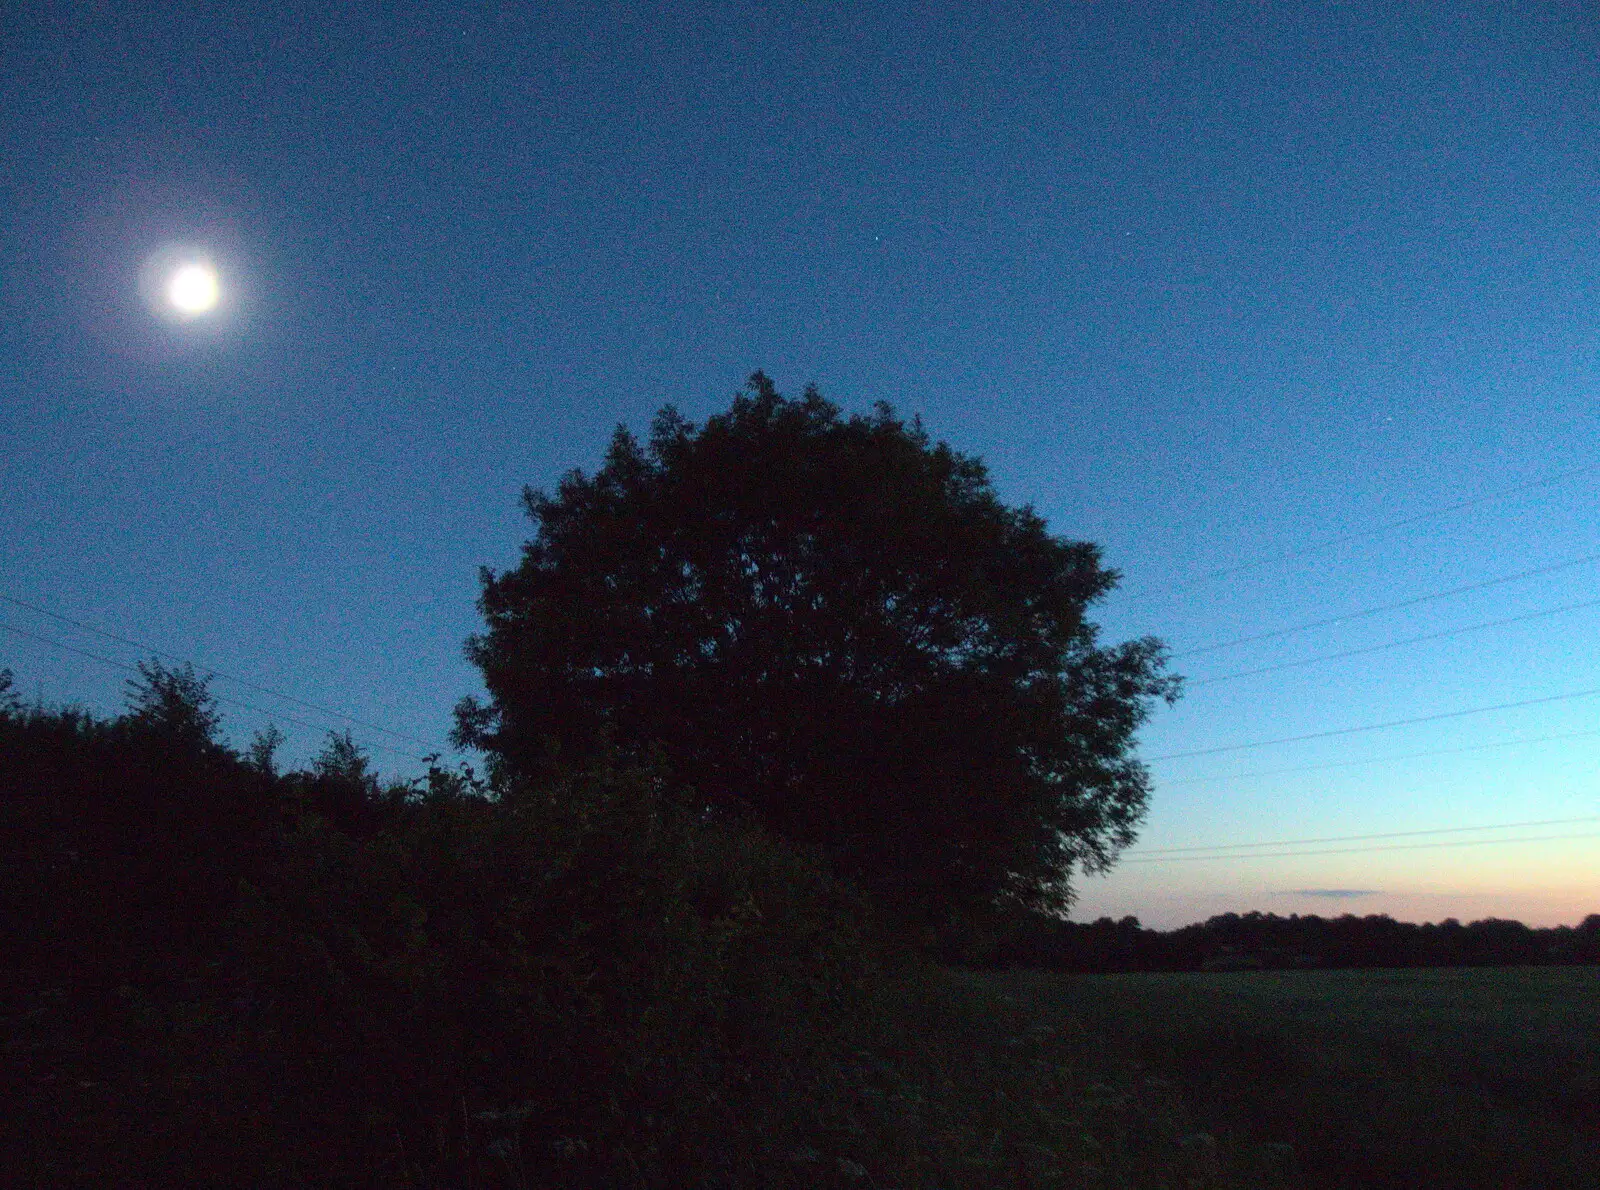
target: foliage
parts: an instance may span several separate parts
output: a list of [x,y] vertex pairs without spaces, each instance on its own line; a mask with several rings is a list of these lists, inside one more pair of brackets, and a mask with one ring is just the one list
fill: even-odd
[[273,777],[278,775],[276,754],[286,740],[284,733],[274,724],[269,724],[266,728],[256,732],[245,753],[245,757],[250,766],[266,776]]
[[[158,739],[134,713],[115,721],[41,709],[0,713],[0,907],[16,944],[0,977],[8,1113],[0,1125],[0,1181],[22,1185],[395,1186],[1233,1186],[1231,1149],[1196,1148],[1180,1102],[1112,1064],[1084,1037],[1038,1038],[955,979],[924,967],[881,930],[863,898],[818,860],[746,823],[718,820],[653,767],[614,752],[531,779],[480,781],[469,767],[366,792],[358,814],[322,813],[316,782],[367,773],[344,748],[330,748],[318,770],[278,775],[194,732]],[[206,865],[196,885],[179,868]]]
[[592,758],[608,737],[632,756],[658,745],[671,776],[714,805],[744,807],[777,836],[824,849],[836,867],[898,907],[932,915],[999,900],[1047,910],[1066,907],[1071,869],[1102,870],[1129,841],[1147,806],[1149,775],[1132,754],[1134,734],[1155,698],[1176,698],[1177,680],[1162,675],[1164,650],[1154,638],[1103,647],[1085,610],[1116,583],[1094,545],[1051,537],[1031,507],[1008,509],[994,495],[984,466],[896,419],[887,403],[847,420],[813,389],[791,402],[758,372],[730,409],[698,430],[669,407],[659,413],[645,449],[620,425],[598,474],[568,473],[554,497],[527,490],[523,502],[538,531],[515,571],[482,574],[487,632],[468,643],[493,700],[459,707],[457,739],[489,750],[506,773],[537,774],[555,758]]
[[127,681],[128,713],[124,720],[126,727],[150,732],[164,738],[177,752],[202,751],[216,747],[220,718],[215,697],[210,693],[206,682],[194,673],[193,665],[185,664],[182,670],[172,670],[155,661],[138,663],[138,678]]
[[273,822],[261,779],[218,743],[214,700],[190,670],[171,671],[154,662],[140,667],[141,680],[130,684],[128,713],[116,721],[100,722],[80,711],[17,710],[0,718],[0,905],[16,927],[13,942],[29,961],[100,983],[137,972],[187,973],[226,928],[238,881],[268,862]]
[[551,1159],[563,1139],[583,1138],[591,1165],[665,1145],[690,1143],[684,1108],[695,1104],[713,1134],[734,1127],[707,1078],[725,1059],[725,1030],[737,990],[794,1013],[825,1000],[846,984],[861,931],[845,891],[812,864],[674,807],[653,774],[605,764],[549,776],[546,784],[510,783],[491,798],[434,790],[403,807],[395,826],[366,839],[325,831],[300,832],[292,842],[280,883],[258,892],[248,910],[248,967],[278,1004],[296,1006],[292,1017],[279,1017],[296,1050],[323,1054],[332,1068],[364,1072],[352,1101],[335,1106],[348,1118],[380,1106],[402,1134],[451,1115],[464,1099],[474,1119],[500,1120],[526,1163]]
[[27,1038],[18,1138],[31,1135],[36,1180],[170,1181],[175,1154],[186,1154],[180,1181],[228,1184],[242,1160],[262,1179],[336,1184],[506,1176],[513,1151],[521,1168],[557,1161],[563,1142],[582,1138],[586,1177],[668,1145],[704,1161],[699,1135],[740,1133],[720,1099],[740,1016],[774,1011],[814,1020],[865,971],[863,906],[814,862],[775,846],[750,829],[705,822],[648,771],[605,763],[496,787],[435,767],[418,786],[380,789],[348,737],[334,736],[311,770],[273,778],[270,765],[234,756],[194,725],[209,702],[206,691],[153,670],[124,718],[104,724],[75,711],[6,716],[1,727],[5,919],[19,928],[4,997],[5,1018]]

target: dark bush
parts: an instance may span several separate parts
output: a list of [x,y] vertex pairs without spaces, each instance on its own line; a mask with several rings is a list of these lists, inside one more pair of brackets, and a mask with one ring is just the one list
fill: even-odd
[[380,789],[352,749],[330,747],[312,772],[278,776],[217,746],[199,716],[131,714],[108,724],[79,713],[7,708],[0,727],[5,919],[16,925],[2,1008],[16,1040],[13,1173],[44,1184],[581,1185],[625,1176],[680,1185],[691,1170],[755,1169],[799,1117],[774,1084],[769,1095],[753,1072],[805,1066],[882,948],[861,899],[819,864],[740,822],[711,819],[649,769],[605,761],[495,788],[436,768],[421,787]]

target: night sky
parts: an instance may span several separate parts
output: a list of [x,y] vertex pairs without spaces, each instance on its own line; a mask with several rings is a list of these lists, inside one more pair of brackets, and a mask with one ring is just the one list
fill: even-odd
[[[598,461],[616,423],[641,431],[665,402],[703,422],[759,367],[795,397],[809,381],[849,412],[883,398],[955,448],[985,459],[1003,500],[1034,506],[1056,534],[1099,541],[1124,583],[1098,610],[1107,639],[1160,634],[1192,685],[1142,733],[1157,785],[1140,850],[1378,835],[1225,859],[1131,853],[1111,878],[1084,880],[1076,917],[1132,914],[1164,928],[1229,910],[1569,922],[1600,909],[1600,552],[1596,394],[1600,373],[1600,24],[1588,4],[754,5],[256,5],[7,5],[0,51],[0,625],[0,655],[25,696],[116,713],[127,673],[37,637],[128,665],[156,648],[402,734],[352,727],[387,774],[412,775],[478,681],[460,646],[477,627],[477,568],[514,566],[528,530],[517,496]],[[158,316],[140,290],[150,260],[213,261],[222,302],[187,321]],[[273,712],[299,764],[343,721],[219,678],[215,692]],[[1577,693],[1580,697],[1241,750],[1213,750]],[[1462,588],[1476,589],[1247,644],[1207,647]],[[242,745],[267,716],[225,704],[232,739]],[[1422,836],[1401,833],[1534,822],[1553,825]],[[1454,635],[1328,660],[1327,655],[1454,631]],[[109,641],[33,607],[139,642]]]

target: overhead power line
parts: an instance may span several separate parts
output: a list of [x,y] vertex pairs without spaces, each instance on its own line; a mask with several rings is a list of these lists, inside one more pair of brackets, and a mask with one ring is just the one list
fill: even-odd
[[1600,552],[1557,563],[1460,586],[1442,591],[1345,613],[1276,630],[1237,638],[1184,650],[1172,655],[1174,659],[1204,654],[1242,645],[1280,638],[1316,628],[1342,623],[1440,600],[1600,561]]
[[1481,714],[1496,711],[1572,700],[1600,695],[1600,687],[1582,691],[1491,705],[1354,727],[1311,733],[1295,736],[1167,754],[1146,758],[1151,762],[1220,754],[1254,749],[1279,744],[1342,736]]
[[113,641],[143,650],[155,656],[190,664],[212,676],[365,728],[430,748],[438,746],[433,742],[362,720],[347,714],[224,672],[199,662],[163,651],[146,644],[5,594],[0,592],[0,599],[39,614]]
[[1542,820],[1460,827],[1286,840],[1159,849],[1140,849],[1123,853],[1127,857],[1137,857],[1204,852],[1219,852],[1243,849],[1278,848],[1320,844],[1487,831],[1600,822],[1600,815],[1586,816],[1553,820]]
[[[0,630],[31,639],[130,673],[140,673],[136,667],[51,638],[6,624],[0,623]],[[227,696],[211,693],[212,697],[221,702],[264,715],[271,719],[278,719],[314,731],[324,731],[325,727],[309,723],[284,714],[255,706]],[[423,763],[429,763],[429,757],[421,756],[385,745],[364,740],[367,747],[401,756]]]
[[1530,491],[1553,486],[1568,480],[1600,471],[1600,464],[1591,464],[1530,481],[1496,492],[1459,501],[1423,512],[1376,525],[1369,528],[1324,539],[1278,554],[1204,572],[1191,579],[1128,593],[1127,599],[1144,599],[1191,590],[1210,582],[1342,545],[1378,536],[1391,531],[1471,508],[1491,503]]
[[1470,752],[1522,745],[1600,736],[1600,729],[1579,732],[1556,734],[1442,749],[1434,749],[1353,760],[1294,766],[1248,772],[1164,780],[1159,783],[1163,788],[1196,784],[1246,780],[1262,777],[1321,771]]
[[1190,855],[1124,860],[1131,864],[1147,864],[1204,861],[1220,861],[1295,858],[1345,854],[1361,854],[1390,851],[1515,844],[1600,838],[1600,832],[1533,836],[1506,839],[1462,840],[1448,842],[1388,845],[1384,846],[1260,853],[1236,855]]
[[1425,634],[1379,644],[1301,659],[1258,668],[1199,679],[1185,679],[1185,690],[1223,682],[1278,672],[1284,670],[1384,651],[1424,642],[1449,638],[1472,632],[1524,622],[1569,612],[1600,606],[1600,598],[1436,632]]

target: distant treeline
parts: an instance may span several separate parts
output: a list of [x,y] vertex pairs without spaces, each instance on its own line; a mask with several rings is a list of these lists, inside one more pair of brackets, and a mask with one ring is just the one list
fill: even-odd
[[1600,914],[1589,915],[1577,927],[1532,928],[1518,921],[1490,918],[1465,924],[1453,919],[1423,924],[1400,922],[1386,915],[1324,917],[1254,913],[1221,915],[1167,933],[1142,927],[1136,917],[1102,918],[1092,923],[1037,921],[993,940],[985,959],[995,965],[1092,972],[1265,969],[1569,965],[1600,964]]

